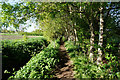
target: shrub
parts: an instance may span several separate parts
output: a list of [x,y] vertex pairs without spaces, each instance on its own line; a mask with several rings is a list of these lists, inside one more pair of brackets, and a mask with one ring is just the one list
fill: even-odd
[[63,42],[67,41],[67,40],[63,35],[62,40]]
[[74,42],[72,41],[67,41],[66,43],[65,41],[65,46],[67,51],[72,52],[75,50],[79,51],[80,47],[79,45],[74,45]]
[[113,60],[114,61],[109,61],[108,64],[103,64],[99,66],[95,64],[97,63],[91,63],[87,57],[87,56],[82,55],[80,56],[76,56],[74,59],[74,64],[73,62],[74,67],[74,71],[76,71],[75,77],[78,78],[107,78],[111,79],[115,78],[119,78],[119,73],[118,75],[119,71],[118,68],[119,70],[119,67],[118,62]]
[[20,32],[18,33],[22,35],[33,36],[42,36],[44,35],[40,32],[36,32],[34,31],[32,32]]
[[[28,62],[31,57],[34,56],[46,47],[48,44],[47,40],[41,37],[39,38],[33,38],[29,39],[26,41],[20,40],[22,41],[14,41],[6,40],[2,41],[2,58],[3,64],[2,63],[3,70],[2,70],[4,73],[4,70],[13,71],[13,69],[14,67],[16,71],[17,70],[27,62]],[[4,77],[4,74],[3,75]]]
[[56,42],[59,44],[60,44],[60,38],[57,38]]
[[[94,63],[90,62],[87,55],[86,56],[81,48],[81,51],[80,52],[76,51],[74,47],[73,48],[73,43],[71,42],[66,42],[65,45],[67,50],[68,50],[70,58],[71,58],[73,62],[74,70],[76,72],[75,75],[76,78],[107,78],[111,79],[116,78],[120,78],[120,68],[119,70],[120,64],[116,56],[114,56],[111,54],[107,54],[105,55],[106,63],[104,63],[100,65],[96,65],[96,63]],[[85,47],[84,48],[85,50]],[[70,51],[71,50],[73,51]]]
[[56,50],[60,47],[59,46],[56,42],[55,44],[55,48],[52,41],[51,45],[50,43],[49,46],[42,51],[38,54],[37,55],[32,57],[29,62],[18,71],[12,76],[8,78],[11,79],[16,78],[25,79],[32,78],[37,79],[37,78],[41,79],[40,78],[42,79],[47,78],[51,78],[53,76],[52,73],[53,69],[54,69],[56,64],[59,62],[58,55],[58,50]]

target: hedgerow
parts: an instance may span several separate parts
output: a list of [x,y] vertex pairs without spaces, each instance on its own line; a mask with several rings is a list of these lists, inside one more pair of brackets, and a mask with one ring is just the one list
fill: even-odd
[[[28,41],[18,40],[20,41],[16,40],[18,41],[12,40],[7,40],[1,41],[2,45],[2,68],[3,66],[2,70],[3,72],[1,73],[5,72],[3,71],[6,70],[10,72],[14,70],[13,69],[14,67],[16,71],[17,70],[22,66],[26,64],[30,59],[33,55],[34,56],[46,47],[47,47],[49,43],[48,43],[46,39],[42,37],[38,38],[33,38],[26,40]],[[3,75],[4,77],[4,74]]]
[[9,77],[9,79],[13,79],[17,78],[22,79],[29,79],[27,78],[32,79],[34,78],[35,79],[39,78],[40,79],[48,78],[52,78],[53,74],[52,72],[55,67],[55,66],[59,61],[58,56],[58,52],[59,44],[56,42],[51,42],[53,43],[49,44],[50,45],[38,54],[37,55],[32,57],[28,63],[19,70],[20,71],[15,72],[13,76]]
[[33,36],[42,36],[44,35],[40,32],[19,32],[20,35],[24,35]]

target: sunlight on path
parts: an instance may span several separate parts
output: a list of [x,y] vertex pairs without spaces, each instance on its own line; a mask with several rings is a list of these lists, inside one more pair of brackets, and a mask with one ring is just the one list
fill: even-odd
[[72,70],[73,66],[72,65],[72,61],[70,61],[70,57],[69,57],[65,48],[64,45],[61,45],[59,50],[59,54],[60,58],[61,59],[59,64],[56,70],[56,74],[55,77],[60,78],[63,80],[68,80],[66,79],[73,80],[74,78],[74,71]]

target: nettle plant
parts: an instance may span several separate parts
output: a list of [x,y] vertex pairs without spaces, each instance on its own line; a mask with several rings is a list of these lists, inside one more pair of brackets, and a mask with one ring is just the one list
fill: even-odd
[[106,63],[104,63],[101,67],[109,74],[109,78],[118,78],[119,77],[118,72],[120,72],[120,68],[119,70],[120,64],[117,57],[112,55],[113,54],[106,53],[105,57],[106,61]]
[[28,41],[19,40],[15,41],[7,40],[1,41],[2,47],[2,57],[3,65],[2,63],[3,70],[2,68],[3,73],[3,77],[4,76],[6,77],[4,73],[4,70],[6,74],[6,71],[11,72],[11,73],[15,71],[12,70],[14,67],[16,71],[17,70],[22,66],[26,64],[31,58],[33,56],[34,56],[39,53],[45,48],[47,47],[49,43],[48,43],[46,39],[42,37],[38,38],[34,38],[26,40]]
[[32,78],[37,79],[39,79],[52,78],[54,73],[53,72],[55,68],[55,65],[59,62],[58,53],[59,44],[55,42],[55,48],[53,44],[54,43],[49,44],[47,48],[46,48],[39,53],[32,57],[28,62],[29,63],[25,63],[27,64],[25,65],[19,70],[15,72],[14,73],[13,75],[9,77],[9,79],[13,79],[17,78],[22,79],[27,79],[29,78],[34,79]]

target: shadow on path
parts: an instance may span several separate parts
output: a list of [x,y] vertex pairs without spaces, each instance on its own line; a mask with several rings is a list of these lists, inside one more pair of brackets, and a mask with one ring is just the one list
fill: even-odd
[[70,57],[68,55],[66,50],[63,43],[62,45],[61,43],[59,50],[59,56],[60,60],[59,64],[58,64],[56,69],[55,72],[55,78],[54,76],[55,80],[75,80],[74,75],[74,73],[72,69],[73,68],[72,63],[72,61],[70,61]]

